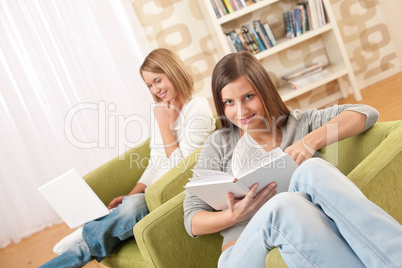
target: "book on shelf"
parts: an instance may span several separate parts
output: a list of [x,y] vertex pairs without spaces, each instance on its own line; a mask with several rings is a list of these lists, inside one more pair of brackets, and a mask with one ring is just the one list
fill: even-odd
[[321,69],[323,70],[317,70],[298,78],[292,79],[287,81],[287,83],[291,85],[293,89],[299,89],[303,87],[311,84],[318,81],[322,80],[327,77],[330,76],[330,72],[326,69]]
[[276,40],[270,29],[269,25],[267,23],[263,24],[259,20],[255,20],[251,25],[244,25],[229,32],[225,35],[232,37],[227,39],[230,47],[236,49],[232,52],[238,52],[244,50],[248,51],[254,54],[258,53],[276,45]]
[[303,33],[302,26],[302,18],[301,14],[300,9],[296,8],[293,10],[294,18],[294,30],[295,36],[299,36]]
[[285,75],[282,76],[282,79],[287,80],[289,80],[297,78],[309,73],[318,69],[322,70],[324,66],[324,64],[320,63],[316,63],[314,64],[313,64],[303,68],[301,68],[289,74]]
[[324,65],[322,63],[318,63],[307,67],[300,69],[295,72],[291,73],[292,74],[282,76],[283,81],[284,80],[295,89],[298,89],[308,85],[314,82],[319,81],[329,76],[330,72],[326,69],[324,69]]
[[257,2],[258,1],[252,0],[210,0],[212,6],[214,10],[216,17],[219,18],[225,15],[233,13]]
[[261,38],[261,36],[259,32],[259,30],[254,27],[252,27],[249,25],[247,25],[249,32],[252,32],[254,39],[258,46],[260,52],[266,50],[266,47]]
[[229,0],[223,0],[223,2],[227,9],[229,13],[233,13],[234,11],[234,10]]
[[303,10],[304,22],[303,21],[304,27],[304,32],[306,32],[310,30],[311,28],[311,18],[309,5],[307,1],[303,2],[301,2],[297,3],[297,7],[300,8],[300,6]]
[[249,6],[247,5],[251,5],[248,3],[248,0],[238,0],[240,1],[243,8]]
[[261,48],[252,30],[251,29],[250,25],[246,25],[241,27],[244,29],[244,33],[248,36],[250,40],[253,45],[253,49],[254,48],[256,53],[259,53],[261,50]]
[[218,7],[216,3],[215,4],[215,0],[210,0],[212,6],[214,11],[217,18],[220,18],[222,16],[221,12]]
[[326,23],[326,18],[322,0],[304,0],[299,3],[302,3],[307,4],[308,7],[310,12],[309,11],[310,19],[310,29],[313,30],[325,25]]
[[317,11],[318,15],[318,23],[319,27],[324,26],[326,23],[326,18],[323,5],[322,0],[316,0]]
[[226,39],[229,45],[231,52],[237,52],[237,51],[229,34],[226,34]]
[[279,147],[267,152],[253,139],[247,133],[242,136],[237,145],[233,153],[231,165],[233,175],[221,171],[211,170],[193,170],[195,176],[186,184],[185,188],[191,193],[197,196],[216,210],[227,209],[227,193],[232,192],[235,198],[243,198],[254,184],[258,182],[258,187],[255,193],[258,193],[272,182],[276,182],[277,186],[277,193],[284,192],[288,190],[291,178],[294,172],[298,166],[289,155],[285,154]]
[[284,26],[285,36],[284,34],[285,38],[286,38],[290,39],[295,37],[295,34],[293,22],[293,13],[292,11],[288,11],[288,12],[283,13]]
[[240,28],[237,28],[233,31],[235,31],[243,46],[244,50],[252,52],[251,51],[251,50],[248,43],[242,33]]
[[250,49],[253,54],[259,53],[259,49],[258,46],[255,41],[253,37],[246,26],[241,26],[241,31],[248,44]]
[[265,30],[272,45],[272,46],[276,46],[277,43],[276,40],[275,36],[274,36],[270,27],[267,22],[263,24]]
[[229,12],[224,2],[222,1],[224,0],[216,0],[216,2],[223,12],[222,14],[225,15],[229,14]]
[[308,20],[306,12],[304,6],[298,4],[295,8],[295,10],[299,10],[300,14],[300,17],[301,31],[303,33],[307,32],[307,20]]
[[311,19],[311,29],[314,30],[318,28],[319,26],[318,17],[317,8],[315,0],[306,0],[308,1],[308,5],[310,9]]
[[235,30],[231,30],[233,31],[229,32],[229,36],[231,37],[231,40],[236,50],[236,51],[240,52],[238,51],[243,51],[244,49],[243,45],[240,39]]
[[235,12],[236,11],[237,11],[241,9],[241,6],[240,8],[239,4],[237,0],[230,0],[230,2]]
[[265,44],[265,47],[268,48],[273,47],[273,45],[264,26],[260,21],[261,20],[256,20],[254,21],[253,22],[254,28],[257,29],[259,33],[260,31],[261,38]]
[[293,38],[299,36],[307,31],[316,29],[326,24],[326,19],[323,5],[321,0],[305,0],[303,1],[299,1],[296,6],[292,9],[284,13],[283,12],[284,30],[284,34],[285,38]]

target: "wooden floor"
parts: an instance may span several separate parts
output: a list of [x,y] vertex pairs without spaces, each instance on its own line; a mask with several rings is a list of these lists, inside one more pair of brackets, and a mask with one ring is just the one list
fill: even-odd
[[[35,234],[19,243],[11,245],[5,248],[0,250],[0,268],[25,268],[36,267],[57,256],[52,251],[53,246],[63,237],[72,232],[65,224],[60,224]],[[345,99],[339,100],[338,104],[354,103],[367,104],[377,109],[380,113],[379,121],[385,121],[402,120],[402,71],[401,73],[361,90],[363,100],[359,102],[355,101],[352,95]]]
[[339,100],[338,104],[356,103],[369,105],[375,108],[379,111],[380,115],[379,121],[389,121],[402,120],[402,104],[401,100],[402,96],[402,72],[401,72],[389,78],[379,82],[361,90],[362,97],[363,97],[362,101],[358,102],[355,101],[353,95],[349,95],[347,98]]

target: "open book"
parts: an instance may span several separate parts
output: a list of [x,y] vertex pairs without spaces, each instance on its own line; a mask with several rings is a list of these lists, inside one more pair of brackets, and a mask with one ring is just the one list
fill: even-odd
[[278,186],[276,190],[278,193],[287,191],[288,189],[291,177],[298,166],[289,155],[285,154],[279,147],[271,151],[267,152],[253,139],[246,133],[242,137],[234,150],[231,165],[234,176],[224,172],[213,170],[193,170],[195,176],[186,184],[185,188],[191,193],[197,196],[216,210],[228,209],[226,193],[230,192],[233,193],[235,198],[241,198],[245,196],[253,184],[258,183],[259,186],[256,193],[258,193],[269,184],[275,181]]

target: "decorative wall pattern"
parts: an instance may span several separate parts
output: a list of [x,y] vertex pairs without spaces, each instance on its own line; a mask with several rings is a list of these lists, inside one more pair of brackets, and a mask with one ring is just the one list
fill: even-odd
[[[214,65],[219,59],[218,53],[211,38],[196,0],[131,0],[132,6],[140,21],[152,47],[165,47],[176,51],[193,73],[197,95],[209,98],[211,106],[213,106],[210,90],[210,78]],[[360,89],[381,80],[399,71],[394,47],[384,20],[377,0],[330,0],[338,24]],[[290,66],[294,66],[294,62],[305,64],[312,62],[314,58],[325,56],[324,49],[318,40],[312,40],[306,45],[296,47],[269,58],[269,64],[272,68],[267,68],[276,84],[280,83],[279,74],[283,74]],[[324,87],[317,89],[287,103],[291,109],[326,105],[321,100],[329,102],[340,97],[336,83],[330,83]],[[269,9],[265,9],[260,15],[262,20],[266,20],[272,27],[275,35],[280,35],[283,30],[282,19],[272,14]],[[269,8],[286,9],[286,5],[291,5],[295,1],[289,0],[284,0]],[[264,67],[268,64],[263,60]]]
[[381,12],[378,0],[330,0],[345,45],[358,83],[361,87],[365,87],[382,79],[388,73],[394,73],[398,64],[398,60],[395,52],[395,48]]
[[149,42],[153,48],[161,47],[168,48],[176,52],[184,62],[191,69],[195,83],[196,94],[200,96],[210,97],[209,86],[211,73],[218,59],[211,37],[205,25],[203,17],[196,1],[192,0],[133,0],[132,5],[143,27]]

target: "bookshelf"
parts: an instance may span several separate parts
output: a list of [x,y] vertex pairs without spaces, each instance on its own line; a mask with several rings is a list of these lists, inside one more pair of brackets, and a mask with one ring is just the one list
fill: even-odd
[[[230,14],[222,15],[218,18],[211,2],[218,0],[197,0],[212,38],[220,58],[233,51],[225,34],[244,25],[251,24],[255,19],[268,20],[264,22],[269,24],[276,39],[276,45],[260,52],[254,55],[274,78],[274,82],[283,101],[287,101],[302,95],[333,81],[337,82],[340,90],[339,95],[346,98],[350,92],[354,94],[355,101],[360,101],[362,98],[347,54],[334,16],[331,7],[329,0],[322,0],[322,2],[326,17],[326,24],[322,26],[306,32],[301,35],[290,39],[284,37],[284,24],[281,20],[283,12],[291,10],[300,0],[260,0],[251,5],[246,6]],[[280,78],[281,76],[301,68],[306,67],[306,63],[310,61],[314,62],[318,60],[323,62],[330,73],[328,77],[297,89],[294,89]],[[295,61],[289,60],[283,65],[283,58],[291,58],[292,53],[299,53],[298,57],[303,57],[304,60]],[[311,50],[310,46],[316,50],[300,56],[301,52]],[[321,55],[317,56],[315,51],[320,51]],[[321,103],[326,101],[323,99]]]

